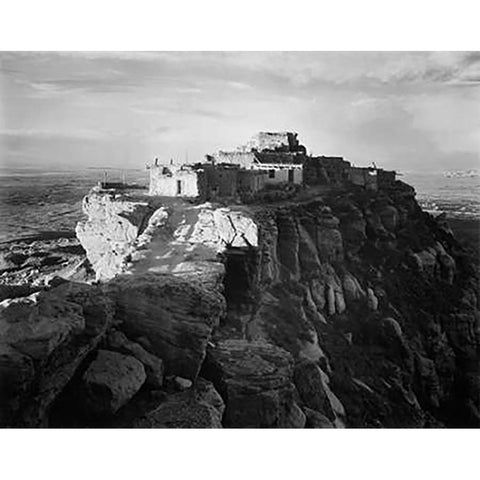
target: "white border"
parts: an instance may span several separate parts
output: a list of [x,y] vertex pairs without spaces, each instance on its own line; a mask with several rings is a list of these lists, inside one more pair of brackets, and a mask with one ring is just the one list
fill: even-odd
[[[29,1],[16,0],[1,8],[0,50],[13,50],[480,50],[479,14],[473,1],[458,0],[454,2],[409,0],[390,2],[383,0],[308,2],[303,0],[289,1],[174,0],[169,2],[137,0],[133,2],[89,0],[74,2],[58,0]],[[460,478],[474,476],[478,469],[478,436],[476,431],[348,430],[263,431],[241,430],[208,431],[2,430],[0,434],[1,474],[4,479],[43,478],[53,479],[182,478],[260,479],[363,478],[399,479],[412,478]]]
[[480,49],[480,38],[478,34],[478,2],[471,0],[404,0],[397,2],[382,0],[293,0],[201,0],[156,0],[83,0],[79,3],[60,0],[15,0],[1,6],[0,50],[475,50]]

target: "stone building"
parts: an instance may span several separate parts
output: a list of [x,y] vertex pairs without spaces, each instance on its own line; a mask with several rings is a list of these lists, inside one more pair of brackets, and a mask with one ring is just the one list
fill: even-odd
[[150,175],[149,194],[153,195],[173,197],[198,197],[200,194],[200,189],[199,174],[198,170],[188,165],[184,165],[180,166],[171,164],[169,165],[160,165],[156,164],[149,167]]
[[348,178],[349,182],[355,185],[361,186],[369,190],[378,190],[378,188],[382,188],[394,185],[396,178],[396,171],[388,171],[374,167],[351,167],[348,171]]
[[348,172],[348,179],[352,184],[364,187],[368,190],[378,190],[377,175],[377,169],[370,167],[351,167]]
[[386,187],[390,186],[394,184],[396,180],[396,175],[397,175],[396,171],[387,171],[382,169],[378,169],[377,172],[377,182],[379,187]]
[[244,147],[239,147],[247,151],[259,151],[257,152],[271,151],[289,153],[299,153],[306,154],[306,148],[298,142],[298,134],[294,132],[260,132],[255,135],[252,138]]
[[253,170],[238,169],[238,177],[237,188],[240,198],[249,198],[253,197],[256,193],[262,191],[265,186],[267,177],[266,172]]
[[222,198],[243,199],[251,199],[267,186],[282,189],[289,184],[309,186],[322,185],[340,187],[350,184],[361,186],[369,190],[377,190],[379,186],[387,186],[395,183],[396,172],[369,167],[364,168],[354,167],[342,157],[330,156],[307,156],[305,147],[299,143],[296,132],[260,132],[244,145],[232,151],[220,151],[214,155],[207,155],[207,162],[193,165],[155,165],[150,167],[150,195],[177,196],[213,200]]
[[265,180],[265,184],[291,183],[298,184],[302,184],[303,180],[303,164],[304,156],[287,153],[273,152],[263,152],[261,153],[255,152],[255,162],[252,167],[253,169],[265,172],[268,174]]
[[254,170],[246,170],[237,165],[227,164],[199,163],[198,164],[177,166],[173,165],[156,165],[150,166],[150,183],[149,194],[160,196],[196,198],[204,201],[225,198],[250,198],[264,188],[267,173]]
[[251,139],[247,144],[232,151],[220,151],[212,157],[219,164],[225,163],[237,165],[242,168],[248,170],[254,170],[266,173],[265,184],[275,184],[286,183],[303,184],[303,165],[306,158],[306,150],[304,146],[299,144],[296,133],[292,132],[260,132]]

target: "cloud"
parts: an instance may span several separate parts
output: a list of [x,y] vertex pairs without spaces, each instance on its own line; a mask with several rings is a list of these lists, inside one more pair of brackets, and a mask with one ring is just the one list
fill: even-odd
[[67,131],[48,129],[21,128],[15,129],[0,129],[0,137],[7,139],[14,139],[19,140],[23,139],[42,140],[54,140],[58,139],[73,140],[80,140],[103,141],[122,139],[128,137],[141,139],[142,138],[158,137],[170,131],[170,127],[164,126],[155,126],[151,128],[139,129],[132,129],[125,131],[103,131],[90,129],[74,128]]
[[246,83],[242,82],[232,81],[230,81],[226,83],[228,86],[238,90],[248,90],[252,89],[252,86]]
[[258,129],[295,129],[317,153],[345,154],[358,163],[385,159],[394,168],[412,164],[433,165],[438,161],[451,161],[457,153],[461,161],[471,162],[478,123],[478,88],[480,77],[480,53],[475,52],[41,52],[2,52],[0,58],[2,116],[0,120],[0,136],[19,148],[32,144],[40,149],[58,148],[58,156],[67,144],[69,158],[81,157],[76,152],[88,144],[88,155],[109,156],[112,149],[116,149],[117,160],[155,154],[159,148],[170,156],[188,149],[201,157],[209,148],[240,144]]
[[14,129],[4,129],[0,130],[0,136],[6,138],[28,138],[47,139],[63,138],[68,139],[93,140],[105,138],[106,134],[95,130],[76,129],[69,131],[38,129],[24,129],[26,128]]

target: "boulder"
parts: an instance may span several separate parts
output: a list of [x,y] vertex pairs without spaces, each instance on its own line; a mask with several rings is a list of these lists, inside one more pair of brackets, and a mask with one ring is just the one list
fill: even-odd
[[343,290],[345,299],[348,304],[363,297],[365,294],[358,281],[354,276],[349,273],[346,273],[343,279]]
[[99,350],[96,359],[92,362],[83,376],[83,380],[85,393],[85,401],[89,409],[94,413],[100,415],[109,415],[114,414],[132,398],[138,391],[144,383],[146,379],[146,375],[144,367],[142,363],[134,357],[125,355],[115,352],[104,350]]
[[0,370],[2,390],[2,417],[0,421],[2,425],[35,427],[47,424],[49,407],[66,386],[88,354],[96,347],[112,320],[111,306],[98,287],[68,283],[59,287],[36,293],[27,297],[3,301],[0,305]]
[[108,349],[132,356],[141,362],[144,366],[146,374],[146,384],[153,389],[157,389],[162,387],[164,370],[163,361],[159,358],[145,350],[142,346],[137,343],[131,341],[121,332],[117,331],[113,331],[108,334],[107,341],[107,345]]
[[367,304],[369,309],[375,312],[378,308],[378,300],[374,292],[371,288],[367,288]]
[[191,388],[192,384],[191,380],[190,380],[178,376],[174,377],[174,383],[176,388],[181,391]]
[[19,409],[23,400],[27,394],[34,379],[35,373],[33,361],[31,357],[23,354],[6,344],[0,344],[0,425],[12,425],[14,422],[14,416]]
[[201,244],[217,251],[223,251],[226,246],[235,247],[258,247],[258,227],[254,220],[249,215],[248,211],[237,207],[237,209],[227,208],[213,208],[211,204],[206,203],[197,207],[198,213],[198,217],[193,229],[185,234],[185,229],[181,230],[178,240],[187,240],[192,244]]
[[67,341],[85,329],[85,322],[81,306],[75,303],[64,300],[56,296],[35,293],[27,297],[5,300],[0,305],[0,338],[4,339],[12,347],[35,360],[39,360],[48,356],[61,344]]
[[310,283],[310,288],[311,296],[318,310],[322,310],[325,306],[326,301],[325,294],[325,285],[318,279],[312,279]]
[[336,293],[335,291],[335,309],[338,314],[339,314],[343,313],[346,309],[346,305],[344,297],[342,292],[341,291],[337,291]]
[[401,339],[402,337],[402,330],[400,325],[397,320],[394,319],[390,317],[389,317],[382,319],[382,323],[384,331],[386,336],[392,338]]
[[224,425],[230,427],[279,427],[283,428],[294,424],[298,425],[302,423],[302,418],[292,419],[295,414],[294,397],[294,388],[292,383],[293,363],[292,358],[289,353],[278,347],[261,341],[249,342],[245,340],[225,340],[219,342],[215,347],[209,348],[202,375],[211,380],[226,403],[226,407],[224,415]]
[[225,409],[225,404],[221,396],[217,391],[214,386],[211,382],[200,377],[195,381],[194,391],[194,395],[196,400],[201,403],[204,403],[211,406],[216,409],[219,415],[220,420],[222,419]]
[[171,395],[154,410],[148,413],[134,422],[133,427],[138,428],[222,428],[221,418],[217,410],[212,406],[206,403],[198,401],[186,392],[183,393]]
[[326,302],[328,309],[328,311],[327,309],[329,315],[334,315],[336,312],[335,291],[333,286],[329,284],[328,289],[326,295]]
[[218,323],[225,310],[225,299],[218,291],[204,288],[195,282],[187,281],[172,275],[147,273],[140,275],[118,277],[109,283],[109,294],[117,306],[116,317],[121,323],[120,327],[130,338],[147,337],[151,346],[150,352],[163,360],[166,374],[179,376],[191,380],[195,378],[205,357],[207,344],[213,329]]
[[295,385],[303,402],[308,408],[318,411],[327,417],[333,422],[344,417],[345,413],[344,407],[329,387],[329,378],[316,363],[306,360],[301,360],[295,367],[294,377]]
[[328,418],[319,412],[306,407],[305,406],[304,411],[306,418],[306,423],[305,428],[335,428],[334,426]]
[[289,408],[287,409],[287,413],[285,417],[284,428],[305,428],[306,422],[306,415],[301,409],[296,402],[292,402],[294,403],[289,404]]
[[96,336],[104,334],[110,325],[114,311],[114,304],[107,296],[103,287],[98,285],[88,285],[80,283],[70,282],[64,282],[56,288],[51,290],[56,296],[80,305],[82,308],[82,312],[85,319],[85,328],[84,333],[89,336]]

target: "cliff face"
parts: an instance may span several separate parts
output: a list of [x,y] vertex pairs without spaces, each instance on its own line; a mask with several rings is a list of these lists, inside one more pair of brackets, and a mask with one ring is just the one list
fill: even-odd
[[[289,351],[300,366],[306,361],[316,364],[305,378],[312,378],[318,367],[325,381],[344,409],[317,405],[315,409],[328,417],[332,422],[345,421],[350,426],[382,426],[479,425],[479,339],[478,286],[473,270],[453,237],[420,209],[409,186],[398,182],[392,188],[375,193],[358,190],[338,193],[299,204],[258,209],[255,214],[259,229],[259,250],[245,253],[243,260],[227,258],[226,289],[228,313],[225,325],[232,325],[250,340],[264,339]],[[322,397],[299,385],[295,383],[305,406],[312,408],[312,397]]]
[[[450,231],[420,210],[410,186],[399,182],[373,193],[360,188],[307,196],[287,202],[245,206],[196,205],[176,199],[155,204],[139,198],[92,192],[83,203],[88,220],[77,227],[77,233],[99,280],[105,281],[101,287],[67,283],[38,294],[40,300],[7,300],[0,305],[0,327],[18,332],[1,347],[0,376],[7,380],[8,400],[2,422],[6,424],[101,425],[236,427],[293,427],[300,428],[466,426],[480,426],[480,323],[477,274]],[[102,298],[103,310],[96,311],[90,298]],[[54,367],[59,361],[66,374],[56,375]],[[65,309],[68,320],[54,320]],[[18,318],[30,325],[19,329]],[[99,328],[91,328],[97,314]],[[102,416],[93,406],[103,405]]]
[[135,249],[135,243],[138,237],[146,227],[146,223],[155,210],[148,202],[136,200],[125,195],[93,189],[84,199],[82,205],[83,212],[87,215],[88,219],[84,222],[78,222],[76,229],[76,234],[87,253],[87,257],[95,271],[97,280],[107,280],[124,270],[126,261]]

